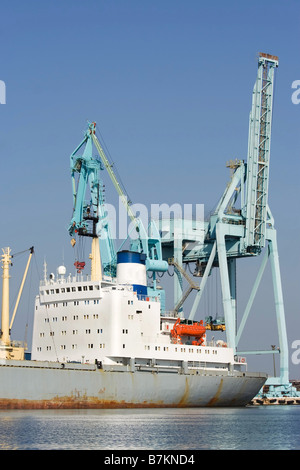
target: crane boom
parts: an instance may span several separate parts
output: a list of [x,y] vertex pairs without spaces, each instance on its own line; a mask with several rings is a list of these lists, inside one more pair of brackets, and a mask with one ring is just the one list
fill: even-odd
[[96,148],[105,167],[108,172],[110,177],[121,200],[125,207],[130,218],[135,225],[137,225],[136,217],[131,208],[130,203],[127,196],[123,190],[113,170],[112,166],[109,162],[105,154],[95,133],[95,129],[96,123],[93,122],[90,126],[92,138]]
[[268,193],[270,152],[273,98],[274,78],[274,71],[278,64],[278,57],[268,54],[260,53],[258,63],[258,72],[253,91],[252,106],[249,122],[248,156],[247,159],[247,175],[246,208],[245,212],[246,220],[245,244],[251,251],[260,250],[265,246]]

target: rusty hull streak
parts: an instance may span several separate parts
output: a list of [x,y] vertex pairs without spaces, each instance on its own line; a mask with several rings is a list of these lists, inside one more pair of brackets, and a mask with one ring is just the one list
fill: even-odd
[[184,403],[167,404],[162,402],[149,403],[145,401],[140,403],[134,403],[122,401],[119,402],[111,400],[100,400],[96,398],[82,399],[74,399],[71,397],[58,397],[50,400],[38,400],[40,401],[30,400],[4,399],[0,399],[0,410],[19,409],[107,409],[140,408],[161,408],[184,407],[191,406]]
[[209,401],[207,405],[208,407],[213,406],[217,403],[220,397],[221,392],[223,387],[223,379],[222,377],[216,393],[213,398]]
[[187,402],[189,394],[189,386],[188,379],[186,376],[185,381],[185,390],[182,397],[177,406],[180,407],[185,407],[189,406]]

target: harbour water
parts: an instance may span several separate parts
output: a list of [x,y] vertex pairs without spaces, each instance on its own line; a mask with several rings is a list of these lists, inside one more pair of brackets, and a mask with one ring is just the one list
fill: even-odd
[[169,450],[178,451],[182,454],[189,451],[205,450],[300,450],[300,405],[286,405],[284,406],[251,406],[244,408],[167,409],[135,410],[23,410],[0,411],[0,450],[103,450],[108,456],[115,450],[120,456],[123,452],[143,450],[154,452]]

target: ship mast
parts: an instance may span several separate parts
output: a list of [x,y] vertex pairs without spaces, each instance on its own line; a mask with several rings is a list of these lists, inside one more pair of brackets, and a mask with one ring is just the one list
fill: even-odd
[[2,268],[3,272],[2,277],[2,304],[1,321],[0,344],[0,359],[15,359],[17,360],[24,359],[24,347],[16,346],[11,342],[10,333],[19,303],[26,278],[32,255],[34,251],[33,247],[30,248],[30,253],[23,277],[16,302],[11,321],[10,323],[9,304],[9,278],[10,280],[9,268],[11,264],[11,260],[12,256],[10,247],[2,248],[3,253],[2,256]]
[[2,279],[2,308],[1,329],[1,345],[6,349],[10,344],[9,319],[9,267],[11,263],[11,251],[9,247],[2,249],[3,253],[2,258],[2,266],[3,272]]

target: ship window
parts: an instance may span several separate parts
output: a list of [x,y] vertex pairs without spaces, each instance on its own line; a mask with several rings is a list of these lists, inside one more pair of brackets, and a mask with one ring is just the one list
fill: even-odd
[[72,292],[75,292],[76,291],[76,287],[72,287]]
[[130,300],[128,300],[128,305],[130,305]]
[[91,330],[90,329],[86,329],[86,334],[90,334],[91,332]]
[[46,290],[46,294],[49,295],[49,290]]
[[57,289],[55,290],[57,294],[59,293],[59,289]]
[[91,284],[89,287],[89,290],[93,290],[93,286]]
[[70,292],[70,288],[68,286],[67,288],[67,292]]
[[93,344],[88,344],[88,348],[91,349],[93,348]]
[[82,291],[82,287],[80,286],[78,286],[78,291]]
[[65,288],[61,288],[61,293],[65,293]]
[[123,344],[123,350],[125,348],[125,344]]
[[103,329],[97,329],[97,333],[103,333]]
[[87,291],[87,286],[83,286],[83,290],[86,291]]
[[142,312],[142,310],[136,310],[137,315],[138,314],[141,314]]

